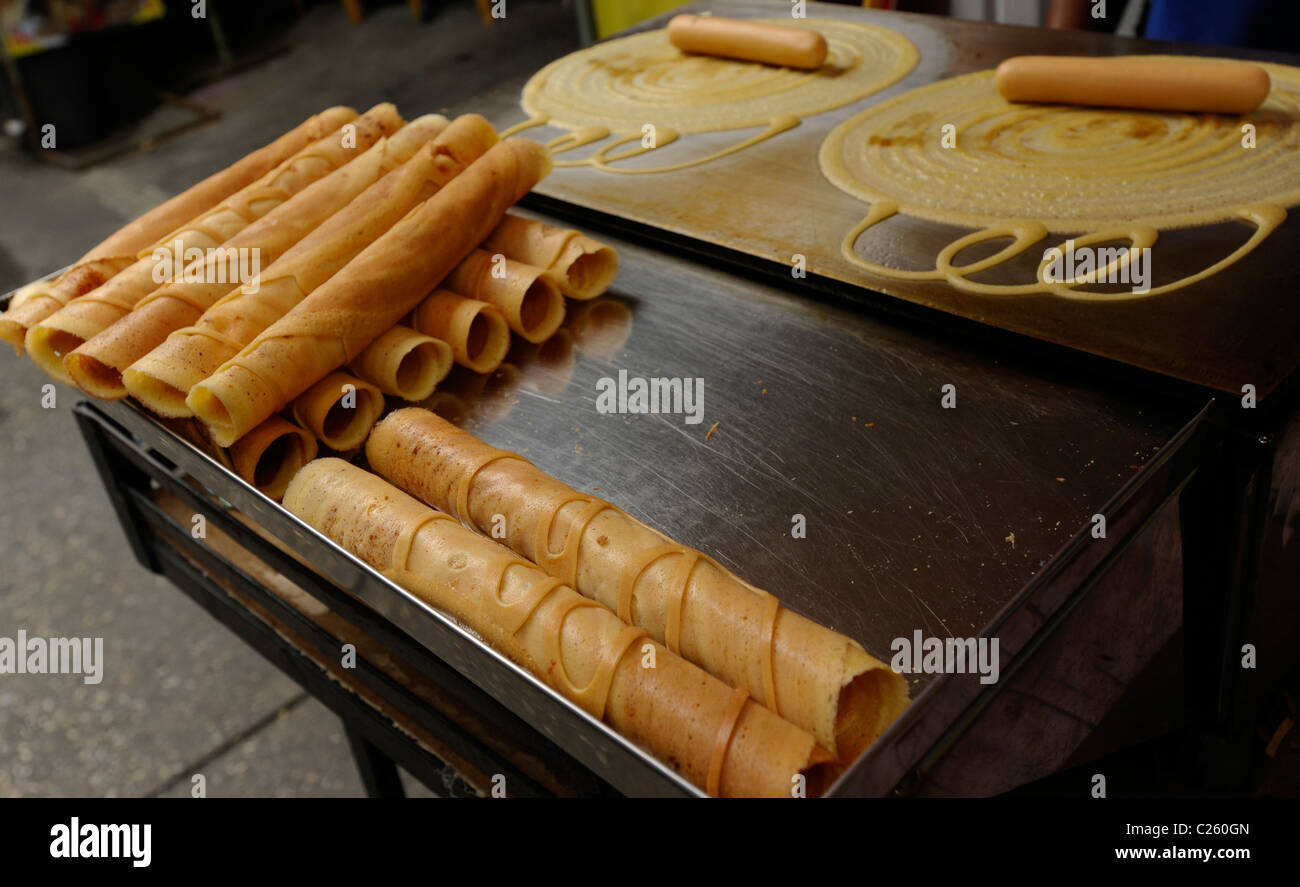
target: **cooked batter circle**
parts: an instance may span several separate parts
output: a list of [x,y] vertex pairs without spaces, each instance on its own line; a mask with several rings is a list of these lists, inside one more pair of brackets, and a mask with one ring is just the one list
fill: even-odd
[[541,69],[525,85],[522,102],[528,113],[563,128],[601,127],[616,132],[639,132],[647,123],[685,133],[724,131],[759,126],[784,116],[804,117],[842,106],[885,88],[912,71],[920,56],[909,39],[887,28],[833,19],[772,18],[759,21],[819,30],[829,42],[827,64],[813,72],[683,53],[670,43],[664,28],[604,42],[565,56]]
[[[870,203],[888,201],[909,216],[966,227],[982,227],[1012,220],[1032,220],[1059,234],[1132,222],[1164,229],[1212,224],[1236,217],[1243,207],[1263,203],[1287,206],[1300,203],[1300,68],[1262,63],[1272,77],[1273,89],[1261,108],[1242,117],[1009,103],[997,93],[992,70],[965,75],[917,88],[865,110],[836,127],[823,144],[820,155],[823,172],[835,186]],[[1243,147],[1246,123],[1253,125],[1255,148]],[[944,147],[944,126],[951,125],[956,147]]]

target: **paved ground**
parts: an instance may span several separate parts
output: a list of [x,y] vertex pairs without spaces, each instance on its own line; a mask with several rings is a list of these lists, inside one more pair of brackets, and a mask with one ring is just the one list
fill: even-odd
[[[357,795],[362,792],[344,737],[333,716],[174,588],[135,565],[91,465],[70,413],[77,393],[60,387],[53,410],[42,408],[42,388],[49,380],[27,361],[0,355],[0,556],[0,636],[104,637],[103,683],[87,687],[77,676],[0,676],[0,796],[188,794],[190,773],[204,772],[209,796]],[[127,220],[323,107],[345,103],[361,109],[389,99],[410,118],[467,99],[502,78],[528,72],[575,46],[572,14],[557,0],[511,0],[507,19],[490,30],[481,24],[469,0],[455,0],[430,23],[415,24],[402,4],[375,10],[360,27],[349,26],[337,4],[315,8],[288,33],[292,52],[195,93],[193,97],[224,112],[218,121],[168,142],[151,154],[132,154],[76,174],[0,151],[0,293],[69,262]]]

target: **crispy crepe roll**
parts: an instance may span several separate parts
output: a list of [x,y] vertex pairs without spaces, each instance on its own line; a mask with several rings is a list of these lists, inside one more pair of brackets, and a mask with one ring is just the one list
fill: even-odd
[[25,285],[14,292],[7,307],[9,309],[15,308],[32,298],[37,296],[44,292],[54,282],[42,280]]
[[507,546],[649,633],[672,649],[809,732],[847,764],[881,734],[905,707],[907,687],[902,677],[864,651],[856,642],[782,607],[775,597],[743,581],[711,559],[656,532],[610,504],[577,491],[540,471],[519,455],[491,447],[426,410],[410,408],[393,413],[372,430],[366,450],[371,467],[419,499],[457,516],[471,528],[492,527],[495,514],[505,515]]
[[490,252],[499,252],[514,260],[550,270],[559,280],[564,295],[579,300],[591,299],[604,293],[616,277],[618,270],[618,257],[615,251],[575,230],[555,228],[538,221],[508,214],[483,246]]
[[294,401],[292,409],[294,420],[314,434],[319,441],[337,452],[345,452],[361,446],[383,411],[385,403],[383,393],[375,386],[348,374],[336,372],[315,384]]
[[591,714],[650,751],[690,781],[716,796],[790,796],[801,774],[807,778],[810,795],[824,787],[828,754],[817,746],[811,736],[648,639],[646,635],[502,547],[457,525],[446,515],[431,510],[374,475],[338,459],[320,459],[298,472],[284,499],[287,509],[428,603],[463,621],[501,651]]
[[[174,280],[143,297],[129,313],[77,348],[64,364],[80,387],[91,395],[105,399],[118,399],[127,395],[121,372],[162,342],[171,332],[196,322],[208,308],[238,283],[259,290],[261,271],[387,173],[409,160],[417,151],[444,130],[449,121],[438,115],[427,115],[398,130],[393,136],[379,139],[369,150],[319,179],[208,253],[206,259],[187,266],[183,279]],[[257,266],[244,273],[257,275],[248,281],[227,272],[227,264],[246,256],[258,256]],[[64,311],[74,311],[94,296],[71,303]]]
[[[310,145],[259,180],[225,201],[220,206],[192,220],[151,249],[145,251],[137,261],[89,293],[78,298],[27,331],[26,346],[34,362],[52,376],[68,382],[75,381],[70,374],[80,369],[84,381],[95,387],[97,366],[79,358],[69,362],[65,358],[71,351],[118,320],[168,278],[182,279],[193,253],[216,248],[308,186],[367,149],[382,136],[399,128],[403,122],[391,105],[380,105],[345,126],[355,127],[355,141],[339,129]],[[238,252],[224,258],[240,258]]]
[[827,39],[818,31],[749,20],[679,13],[670,20],[667,27],[668,40],[682,51],[814,71],[824,65],[828,52]]
[[0,319],[0,336],[21,353],[28,328],[44,319],[75,298],[101,285],[116,273],[135,262],[139,253],[188,220],[208,210],[264,175],[313,142],[356,118],[356,112],[349,108],[335,106],[311,118],[273,142],[247,155],[236,163],[198,183],[125,226],[86,254],[71,268],[55,280],[39,284],[27,293],[21,302],[15,301]]
[[128,392],[156,413],[166,416],[192,416],[185,401],[192,387],[214,373],[222,365],[413,209],[457,175],[498,141],[495,131],[481,115],[464,115],[453,121],[431,144],[421,148],[411,160],[376,183],[263,270],[257,292],[236,287],[205,312],[195,325],[173,332],[162,344],[133,364],[123,376]]
[[218,443],[229,444],[283,407],[329,372],[349,362],[371,342],[405,316],[498,224],[506,209],[529,191],[550,169],[549,152],[539,144],[522,139],[510,139],[496,145],[422,205],[415,209],[203,382],[193,387],[186,403],[208,425]]
[[349,365],[353,372],[385,393],[411,401],[423,400],[432,394],[436,386],[449,372],[453,363],[452,349],[446,342],[398,324],[381,335],[365,348]]
[[491,253],[480,249],[472,252],[447,278],[444,285],[449,290],[493,305],[499,309],[512,329],[528,342],[536,343],[544,341],[558,329],[564,319],[565,307],[558,279],[544,269],[518,262],[499,253]]
[[228,457],[234,471],[244,480],[268,497],[277,501],[283,496],[290,481],[302,467],[315,458],[318,450],[316,438],[306,430],[275,415],[246,435],[228,450]]
[[480,374],[492,373],[501,363],[510,349],[510,330],[505,318],[497,308],[485,302],[466,298],[449,290],[439,289],[424,300],[413,314],[412,325],[417,331],[445,341],[451,346],[456,363]]

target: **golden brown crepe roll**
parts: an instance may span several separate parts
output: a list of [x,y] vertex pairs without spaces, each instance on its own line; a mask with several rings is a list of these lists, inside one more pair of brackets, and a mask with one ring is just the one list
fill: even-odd
[[290,481],[302,467],[315,458],[318,450],[316,438],[306,430],[278,416],[273,416],[246,435],[226,451],[232,468],[241,478],[268,497],[278,501],[283,495]]
[[504,548],[457,525],[449,516],[433,511],[372,474],[331,457],[315,461],[297,474],[285,496],[285,508],[426,602],[465,622],[499,650],[594,716],[643,747],[694,784],[715,795],[790,797],[800,775],[807,777],[811,794],[822,788],[828,754],[817,746],[811,736],[650,640],[645,635]]
[[383,393],[375,386],[348,374],[335,372],[315,384],[294,401],[292,409],[294,420],[313,433],[318,440],[335,451],[344,452],[360,447],[383,411],[385,403]]
[[54,282],[42,280],[27,284],[14,292],[6,309],[11,309],[17,307],[30,299],[39,295],[47,289]]
[[523,139],[509,139],[496,145],[422,205],[415,209],[203,382],[193,387],[186,403],[209,427],[218,443],[231,443],[281,408],[329,372],[345,364],[410,311],[498,224],[506,209],[526,193],[550,170],[550,154],[542,145]]
[[518,454],[495,449],[426,410],[410,408],[392,413],[372,431],[365,451],[372,468],[419,499],[455,515],[472,528],[492,527],[495,514],[505,515],[506,544],[554,576],[606,606],[727,683],[744,690],[778,714],[806,730],[847,764],[884,731],[906,705],[905,680],[848,638],[782,607],[775,597],[741,580],[706,555],[666,538],[610,504],[579,492],[542,472]]
[[365,348],[349,365],[350,369],[360,377],[386,393],[411,401],[423,400],[432,394],[436,386],[449,372],[453,363],[452,348],[446,342],[398,324],[381,335]]
[[1244,115],[1256,109],[1268,96],[1272,85],[1268,72],[1261,66],[1233,60],[1190,57],[1152,57],[1136,56],[1104,57],[1051,55],[1011,57],[998,65],[995,81],[999,93],[1009,101]]
[[[209,307],[241,282],[252,291],[259,290],[261,271],[387,173],[409,160],[417,151],[444,130],[449,121],[438,115],[427,115],[401,128],[393,136],[379,139],[370,149],[312,184],[224,242],[204,260],[185,268],[185,278],[163,285],[138,301],[131,311],[65,357],[65,366],[84,392],[103,399],[119,399],[128,393],[121,377],[122,371],[164,341],[171,332],[196,322]],[[227,272],[225,256],[234,256],[257,255],[256,279],[236,281]],[[82,298],[63,310],[72,312],[89,300]]]
[[670,43],[686,52],[695,53],[807,70],[817,70],[824,64],[828,53],[828,43],[819,31],[750,20],[690,14],[679,14],[670,19],[666,30]]
[[500,253],[514,260],[549,270],[559,280],[563,294],[569,298],[584,300],[595,298],[606,291],[617,275],[619,265],[617,252],[576,230],[555,228],[539,221],[508,214],[482,247],[491,253]]
[[495,131],[483,117],[471,114],[458,117],[429,145],[422,147],[411,160],[373,185],[304,238],[262,272],[259,290],[255,294],[238,287],[217,301],[193,326],[177,330],[154,350],[135,362],[123,376],[128,392],[161,416],[187,416],[192,414],[185,401],[192,386],[204,380],[393,225],[467,167],[498,141]]
[[491,373],[501,364],[510,348],[510,330],[504,315],[495,307],[485,302],[468,298],[441,288],[425,299],[413,314],[412,327],[420,332],[445,341],[451,346],[455,362],[479,374]]
[[560,327],[565,315],[565,306],[558,279],[544,269],[518,262],[499,253],[495,254],[479,249],[472,252],[445,280],[445,288],[469,298],[487,302],[500,310],[511,329],[527,341],[535,343],[545,341]]
[[196,184],[123,227],[87,253],[57,279],[39,284],[27,292],[22,302],[11,304],[7,313],[0,317],[0,336],[21,354],[27,329],[49,316],[73,299],[101,285],[116,273],[135,262],[139,253],[188,220],[208,210],[264,175],[313,142],[356,118],[357,114],[352,108],[334,107],[314,116],[273,142],[247,155],[236,163]]
[[[66,382],[74,381],[64,360],[71,351],[124,316],[170,275],[182,275],[192,254],[216,248],[315,181],[362,152],[386,133],[394,131],[403,124],[392,105],[380,105],[345,126],[355,127],[355,146],[339,129],[308,146],[261,179],[232,196],[216,208],[196,217],[143,253],[138,260],[89,293],[75,299],[28,330],[25,343],[33,361],[51,376]],[[81,368],[84,380],[94,387],[96,367],[88,363]]]

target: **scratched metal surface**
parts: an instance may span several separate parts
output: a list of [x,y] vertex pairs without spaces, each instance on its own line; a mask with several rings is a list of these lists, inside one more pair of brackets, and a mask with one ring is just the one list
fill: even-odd
[[[603,235],[621,253],[622,271],[609,296],[586,306],[573,302],[563,331],[544,346],[516,347],[502,371],[487,380],[457,370],[429,405],[494,445],[523,452],[542,469],[585,491],[595,491],[653,526],[713,556],[745,578],[779,595],[787,605],[860,641],[877,656],[888,657],[891,640],[920,629],[928,635],[975,636],[1033,575],[1197,411],[1194,406],[1076,382],[1049,366],[1012,364],[837,307]],[[603,415],[596,410],[598,380],[623,370],[631,376],[703,378],[703,422],[691,426],[679,415]],[[956,385],[957,408],[942,409],[940,388]],[[791,538],[794,514],[806,516],[807,538]],[[913,695],[928,679],[913,675]]]
[[[878,278],[850,264],[839,254],[842,237],[866,215],[867,205],[832,186],[821,173],[816,153],[833,126],[872,104],[938,79],[993,67],[1005,57],[1028,53],[1097,54],[1161,53],[1222,54],[1300,64],[1293,56],[1129,39],[1079,32],[1056,32],[811,3],[808,15],[857,19],[894,28],[916,43],[922,60],[907,77],[887,89],[845,107],[807,118],[794,129],[726,158],[678,172],[620,176],[585,167],[556,169],[536,190],[540,194],[788,266],[791,254],[804,253],[813,273],[859,288],[864,300],[890,296],[1202,385],[1240,394],[1242,384],[1252,383],[1264,397],[1300,367],[1300,300],[1295,299],[1294,256],[1300,245],[1300,222],[1295,213],[1251,255],[1226,272],[1182,291],[1135,302],[1099,305],[1042,296],[994,299],[963,293],[943,284]],[[857,250],[867,258],[898,268],[932,268],[937,252],[968,230],[896,215],[860,239]],[[1162,232],[1153,254],[1154,285],[1189,274],[1228,254],[1248,236],[1248,227],[1237,223]],[[481,112],[502,129],[527,118],[518,101],[525,79],[507,81],[455,110]],[[736,133],[686,135],[678,143],[621,165],[656,166],[709,153],[739,140]],[[737,17],[787,15],[789,3],[754,0],[716,0],[695,6]],[[983,282],[1002,283],[1031,281],[1041,250],[1029,249],[1018,261],[978,276]],[[961,262],[972,262],[1006,244],[999,240],[962,253]],[[522,134],[545,140],[565,131],[540,127]],[[600,148],[598,144],[560,156],[575,159]]]

